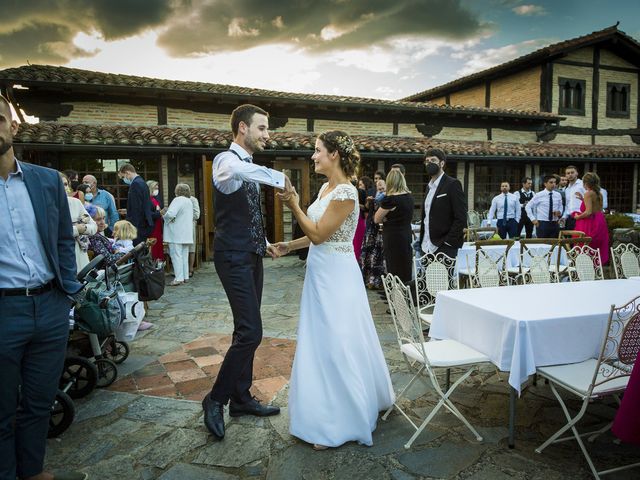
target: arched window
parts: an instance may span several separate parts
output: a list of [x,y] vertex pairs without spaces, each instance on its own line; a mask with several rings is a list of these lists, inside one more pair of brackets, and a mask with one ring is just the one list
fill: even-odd
[[607,117],[620,118],[630,118],[630,85],[626,84],[607,82]]
[[585,101],[586,81],[578,79],[559,78],[559,114],[576,115],[585,115]]

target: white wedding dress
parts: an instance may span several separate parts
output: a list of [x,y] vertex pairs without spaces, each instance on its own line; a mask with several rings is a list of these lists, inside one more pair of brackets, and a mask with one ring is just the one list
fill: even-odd
[[336,232],[324,243],[310,246],[302,295],[295,357],[291,377],[289,399],[290,433],[308,443],[336,447],[351,440],[366,445],[372,445],[372,433],[375,429],[379,412],[389,407],[394,402],[394,394],[388,370],[374,325],[363,280],[352,245],[359,214],[357,189],[349,184],[341,184],[325,197],[321,198],[327,186],[326,182],[321,188],[318,198],[308,209],[308,217],[315,222],[321,218],[331,201],[355,200],[354,210]]

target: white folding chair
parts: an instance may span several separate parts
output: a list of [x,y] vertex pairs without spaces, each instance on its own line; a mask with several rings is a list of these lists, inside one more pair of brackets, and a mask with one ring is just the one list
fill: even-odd
[[[483,441],[478,433],[451,401],[449,397],[462,382],[467,379],[478,365],[489,361],[488,357],[473,349],[453,340],[445,340],[425,342],[422,330],[422,324],[416,312],[409,287],[405,286],[399,278],[391,274],[383,276],[383,282],[396,332],[399,346],[410,371],[415,371],[413,364],[421,365],[407,385],[397,394],[395,402],[385,413],[382,418],[386,420],[394,407],[409,421],[416,431],[404,446],[408,449],[434,416],[443,406],[456,416],[473,434],[478,441]],[[401,398],[418,378],[426,385],[423,373],[428,376],[434,389],[440,398],[437,404],[418,427],[400,405]],[[445,392],[442,388],[433,370],[437,368],[451,369],[460,367],[468,369]]]
[[459,278],[456,272],[456,259],[450,257],[443,253],[436,254],[426,254],[418,259],[415,274],[415,297],[417,300],[418,314],[422,322],[427,325],[431,325],[433,307],[435,306],[436,297],[438,292],[459,288]]
[[[601,346],[598,358],[592,358],[579,363],[542,367],[537,368],[537,373],[549,381],[550,387],[565,415],[567,423],[534,451],[541,453],[549,444],[576,439],[595,478],[599,479],[602,475],[633,467],[640,466],[640,462],[603,471],[597,471],[581,438],[588,435],[590,443],[598,436],[610,429],[611,423],[593,432],[579,434],[575,426],[584,415],[590,402],[603,397],[612,396],[619,402],[619,395],[625,390],[640,348],[640,297],[637,297],[619,308],[612,304],[605,334]],[[559,392],[558,387],[580,398],[583,402],[579,411],[573,418]],[[573,432],[572,436],[560,438],[569,428]]]
[[570,281],[586,281],[601,280],[604,278],[602,265],[599,251],[585,244],[583,245],[576,245],[567,252],[567,271]]
[[[475,267],[470,273],[470,284],[471,288],[481,288],[502,286],[511,284],[508,269],[508,259],[510,248],[514,245],[514,240],[486,240],[486,241],[476,241],[475,261],[474,262]],[[493,246],[505,246],[504,250],[483,247],[490,247]]]
[[614,268],[616,279],[624,279],[636,276],[640,276],[640,248],[630,243],[623,243],[611,249],[611,257]]

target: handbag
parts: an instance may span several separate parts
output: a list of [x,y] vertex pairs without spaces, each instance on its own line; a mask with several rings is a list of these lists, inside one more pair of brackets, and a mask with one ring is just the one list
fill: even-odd
[[165,282],[164,263],[153,259],[148,248],[146,247],[139,251],[135,251],[134,256],[133,281],[140,301],[144,301],[157,300],[164,294]]

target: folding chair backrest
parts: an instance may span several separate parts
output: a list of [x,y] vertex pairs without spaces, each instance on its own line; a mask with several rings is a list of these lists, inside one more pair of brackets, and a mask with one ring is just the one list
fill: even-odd
[[603,279],[603,272],[599,250],[591,248],[587,245],[576,245],[567,252],[568,268],[569,277],[571,281],[590,281]]
[[557,239],[547,239],[542,238],[538,239],[520,239],[520,270],[525,284],[533,284],[550,283],[557,280],[555,273],[550,271],[550,266],[554,248],[557,244]]
[[630,243],[623,243],[614,248],[611,248],[611,256],[615,274],[617,279],[625,278],[629,278],[633,276],[640,276],[640,248]]
[[474,241],[481,240],[490,238],[494,236],[498,232],[497,228],[488,226],[489,227],[470,227],[464,229],[465,241]]
[[629,377],[640,351],[640,297],[636,297],[625,305],[618,307],[612,305],[609,317],[606,334],[602,344],[600,353],[589,392],[590,395],[594,388],[624,377]]
[[579,238],[584,237],[586,236],[585,232],[584,232],[577,230],[560,230],[558,237],[559,239],[574,238]]
[[428,253],[419,259],[415,277],[416,297],[418,301],[418,309],[421,311],[434,305],[437,293],[441,291],[459,288],[459,283],[458,276],[456,272],[456,259],[450,257],[443,253],[433,254]]
[[404,343],[421,344],[425,341],[422,331],[422,325],[415,309],[410,288],[403,283],[398,277],[392,274],[388,274],[383,277],[383,282],[393,320],[396,328],[398,339],[401,346]]
[[474,210],[469,210],[467,214],[468,222],[467,222],[469,227],[471,228],[476,227],[481,227],[482,217],[480,213]]

